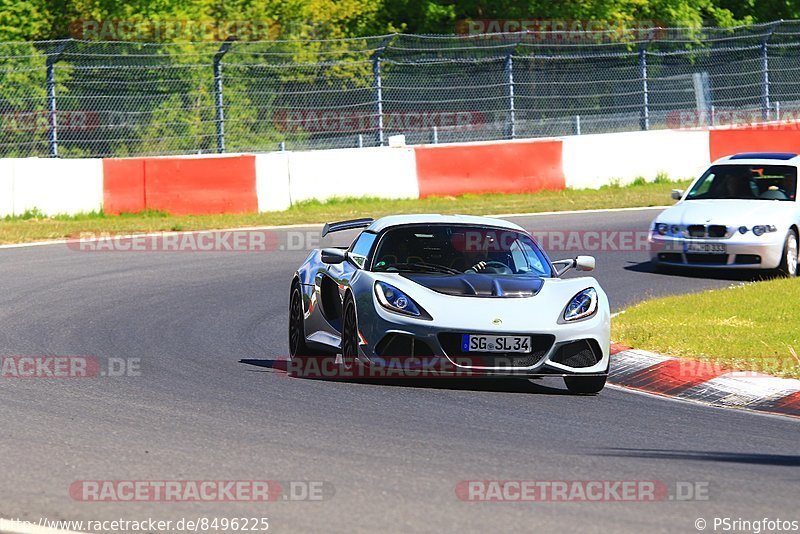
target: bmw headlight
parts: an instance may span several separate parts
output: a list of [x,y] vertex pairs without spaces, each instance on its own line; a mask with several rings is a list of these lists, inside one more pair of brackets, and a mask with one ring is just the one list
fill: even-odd
[[752,230],[755,236],[760,236],[766,233],[776,232],[777,230],[775,226],[771,225],[755,225]]
[[592,316],[597,312],[598,306],[598,300],[597,291],[593,288],[587,288],[574,296],[566,308],[563,317],[565,321],[575,321],[587,318]]
[[420,309],[413,300],[400,290],[384,282],[378,281],[375,284],[375,292],[379,302],[385,308],[394,312],[419,317],[423,315]]
[[665,235],[668,233],[669,229],[669,225],[664,223],[656,223],[655,228],[655,229],[659,235]]

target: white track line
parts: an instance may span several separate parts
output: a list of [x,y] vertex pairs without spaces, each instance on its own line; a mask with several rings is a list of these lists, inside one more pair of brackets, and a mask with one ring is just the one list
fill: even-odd
[[[176,234],[198,234],[241,231],[281,230],[299,228],[321,228],[325,223],[304,223],[302,224],[257,226],[183,231],[166,231],[141,234],[113,235],[113,239],[124,239],[136,237],[152,237]],[[653,207],[617,208],[544,212],[530,213],[518,213],[485,215],[485,217],[496,218],[508,218],[542,216],[551,216],[599,213],[606,213],[665,209],[670,206]],[[81,239],[61,239],[55,240],[0,245],[0,250],[43,246],[60,245],[71,243],[79,243]]]

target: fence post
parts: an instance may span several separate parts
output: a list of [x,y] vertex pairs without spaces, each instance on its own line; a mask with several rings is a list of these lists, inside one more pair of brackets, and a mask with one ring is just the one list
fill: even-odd
[[576,115],[575,118],[575,134],[577,135],[581,135],[581,119],[580,115]]
[[762,66],[762,95],[761,102],[762,120],[766,122],[770,120],[770,88],[769,65],[768,45],[766,40],[761,44]]
[[506,130],[506,136],[510,139],[515,139],[516,135],[515,99],[513,68],[513,58],[510,53],[506,58],[504,68],[508,89],[507,93],[508,101],[508,112]]
[[761,45],[762,73],[762,95],[761,100],[762,116],[762,120],[766,122],[770,120],[770,87],[769,64],[769,55],[768,44],[777,28],[778,28],[784,20],[779,20],[772,24],[770,31],[764,38]]
[[646,49],[642,47],[639,52],[639,58],[640,74],[642,81],[642,107],[640,119],[640,128],[645,131],[650,129],[649,100],[648,77],[648,70],[646,53]]
[[57,107],[56,93],[55,66],[69,41],[62,41],[56,48],[52,54],[47,55],[46,62],[46,84],[48,119],[49,156],[54,158],[58,157]]
[[376,141],[378,146],[384,145],[384,121],[383,102],[382,79],[382,72],[381,65],[383,52],[388,49],[397,35],[396,33],[387,36],[381,43],[377,50],[372,54],[371,58],[373,66],[373,85],[375,112],[377,116]]
[[378,146],[382,146],[384,143],[384,127],[383,104],[382,86],[381,65],[381,58],[379,54],[376,54],[373,58],[373,70],[374,96],[376,108],[375,110],[377,117],[377,123],[376,142]]
[[223,56],[227,53],[236,38],[230,37],[221,44],[213,59],[214,85],[214,90],[216,122],[217,153],[225,153],[225,148],[224,116],[223,93],[222,68],[221,63]]

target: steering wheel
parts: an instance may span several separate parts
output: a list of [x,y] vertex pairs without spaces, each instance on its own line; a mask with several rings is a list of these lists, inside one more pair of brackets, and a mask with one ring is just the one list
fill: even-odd
[[513,272],[508,266],[501,262],[497,261],[489,261],[485,263],[484,267],[481,271],[476,271],[473,266],[465,272],[470,272],[474,273],[479,272],[487,272],[495,274],[513,274]]

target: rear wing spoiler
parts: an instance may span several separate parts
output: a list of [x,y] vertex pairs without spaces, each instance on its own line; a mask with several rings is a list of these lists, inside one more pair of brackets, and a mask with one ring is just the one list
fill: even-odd
[[341,231],[368,227],[375,220],[371,218],[361,218],[357,219],[328,223],[324,225],[321,236],[324,237],[330,233]]

